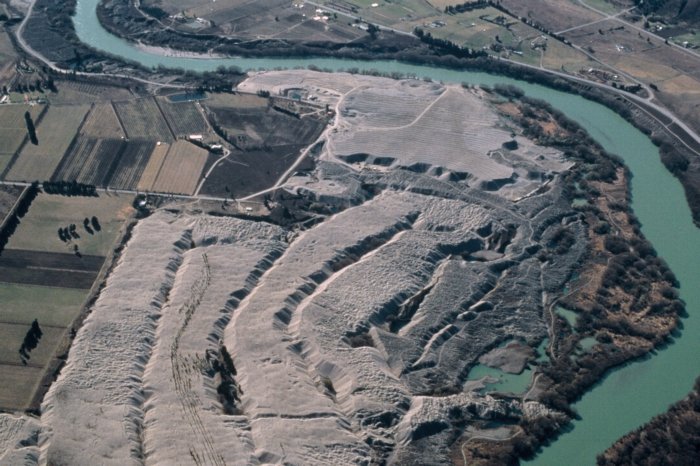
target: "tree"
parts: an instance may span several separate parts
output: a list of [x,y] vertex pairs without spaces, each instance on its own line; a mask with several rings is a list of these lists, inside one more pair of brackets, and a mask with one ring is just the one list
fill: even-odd
[[86,217],[85,219],[84,217],[83,224],[84,228],[90,235],[94,234],[94,230],[91,228],[90,219]]
[[379,32],[379,28],[375,25],[370,23],[368,26],[367,31],[373,39],[377,37],[377,35]]
[[38,141],[33,121],[30,112],[26,111],[24,116],[27,129],[30,140],[33,145],[38,145]]
[[44,332],[41,330],[37,319],[34,319],[29,330],[28,331],[19,350],[23,363],[26,364],[26,359],[29,359],[29,352],[36,348],[40,339]]

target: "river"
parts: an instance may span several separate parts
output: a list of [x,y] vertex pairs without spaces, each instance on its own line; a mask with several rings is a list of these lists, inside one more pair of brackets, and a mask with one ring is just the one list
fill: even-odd
[[620,155],[633,174],[631,185],[633,200],[632,206],[642,225],[642,231],[655,247],[661,257],[665,258],[681,283],[680,297],[686,302],[689,317],[683,320],[682,336],[673,344],[652,357],[629,364],[611,373],[573,406],[582,418],[573,423],[573,428],[540,453],[532,463],[538,465],[594,465],[596,455],[606,449],[617,439],[667,409],[670,404],[682,398],[691,390],[695,377],[700,374],[700,318],[700,288],[695,267],[700,261],[700,231],[694,226],[681,184],[662,166],[657,149],[647,137],[606,107],[579,97],[508,78],[474,72],[464,72],[384,61],[367,62],[335,59],[252,59],[246,58],[208,59],[165,57],[149,53],[109,33],[100,26],[95,13],[98,0],[78,0],[75,22],[77,34],[82,41],[98,49],[150,66],[161,65],[199,71],[212,70],[220,66],[236,66],[242,69],[265,69],[303,67],[310,65],[336,70],[352,67],[409,73],[447,82],[481,84],[510,83],[521,88],[530,96],[546,100],[582,126],[610,152]]

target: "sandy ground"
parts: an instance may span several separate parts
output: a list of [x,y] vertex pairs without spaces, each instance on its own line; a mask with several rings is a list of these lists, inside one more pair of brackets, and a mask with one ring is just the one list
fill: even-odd
[[[496,150],[510,132],[483,101],[479,91],[430,83],[305,72],[257,73],[244,84],[245,90],[299,88],[322,96],[336,108],[336,123],[321,137],[329,139],[313,173],[293,178],[286,187],[327,203],[338,211],[312,227],[285,229],[265,222],[159,210],[139,222],[71,349],[65,366],[43,401],[41,419],[0,418],[0,443],[7,458],[25,458],[50,464],[153,465],[310,464],[439,463],[449,461],[449,449],[462,422],[485,421],[511,416],[537,417],[551,412],[538,403],[499,398],[477,392],[483,384],[469,378],[470,368],[502,341],[540,342],[548,332],[542,309],[546,290],[559,289],[584,252],[583,228],[568,203],[561,202],[556,172],[567,167],[556,152],[546,151],[519,137],[517,151]],[[403,147],[390,165],[375,164],[369,154],[361,163],[350,160],[338,149],[371,126],[379,145]],[[533,254],[567,216],[572,234],[582,240],[545,266]],[[447,124],[462,149],[412,151],[408,134]],[[534,168],[551,175],[550,189],[513,203],[515,195],[541,187],[544,181],[515,178],[504,187],[485,192],[480,183]],[[487,356],[490,363],[516,372],[532,358],[526,350],[512,350]],[[469,164],[468,179],[455,180],[446,175],[462,168]],[[384,112],[374,111],[370,103],[382,99]],[[478,120],[458,112],[465,108],[481,115]],[[427,169],[408,168],[407,163],[429,165]],[[230,353],[230,367],[222,363]]]
[[530,173],[558,173],[571,167],[559,152],[536,146],[524,138],[517,138],[518,148],[512,151],[505,150],[502,144],[512,140],[513,129],[498,117],[480,89],[413,80],[396,80],[344,73],[321,73],[303,69],[253,74],[239,85],[239,89],[251,92],[265,90],[274,94],[287,95],[290,91],[303,94],[304,98],[326,104],[335,110],[335,119],[322,137],[326,142],[321,160],[345,163],[357,169],[369,168],[382,170],[402,167],[447,180],[455,176],[468,179],[470,185],[507,185],[500,194],[515,200],[539,187],[541,180],[527,180]]
[[138,43],[137,48],[148,53],[162,56],[184,58],[204,59],[221,58],[227,58],[226,56],[218,54],[208,53],[200,53],[173,49],[166,47],[161,47]]

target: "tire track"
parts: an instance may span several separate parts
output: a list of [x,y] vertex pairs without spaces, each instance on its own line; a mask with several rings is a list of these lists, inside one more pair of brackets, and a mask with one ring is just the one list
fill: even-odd
[[[211,271],[207,254],[202,253],[203,267],[200,276],[191,287],[191,293],[188,299],[178,310],[178,314],[184,319],[176,334],[170,349],[170,355],[172,375],[175,391],[178,396],[185,419],[189,424],[198,440],[190,449],[190,454],[196,465],[211,463],[218,466],[225,466],[226,462],[221,454],[215,449],[215,440],[202,421],[197,408],[202,405],[200,398],[193,392],[191,376],[196,371],[195,366],[190,359],[179,354],[180,341],[187,327],[203,298],[211,282]],[[202,446],[204,452],[199,452],[197,444]]]

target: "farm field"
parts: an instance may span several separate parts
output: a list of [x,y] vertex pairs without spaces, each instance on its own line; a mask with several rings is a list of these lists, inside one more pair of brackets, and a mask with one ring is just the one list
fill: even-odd
[[106,103],[110,100],[126,100],[134,97],[129,90],[123,88],[86,82],[67,81],[56,81],[58,92],[47,94],[49,99],[52,104],[70,104],[90,102],[101,103]]
[[[10,81],[15,73],[14,65],[17,55],[10,39],[4,25],[0,25],[0,81]],[[2,11],[0,8],[0,14]]]
[[540,24],[544,25],[550,30],[555,32],[579,25],[595,21],[603,17],[574,1],[544,0],[540,0],[532,2],[523,2],[519,0],[501,0],[501,4],[509,11],[515,15],[533,20]]
[[[0,341],[0,367],[7,364],[19,365],[23,364],[19,353],[19,349],[30,325],[24,324],[14,324],[0,323],[0,333],[3,337]],[[41,329],[43,334],[40,340],[40,344],[31,352],[29,357],[26,364],[35,367],[43,367],[48,363],[65,332],[65,327],[43,326],[39,323]]]
[[[22,410],[30,408],[36,391],[51,361],[68,334],[68,327],[75,316],[66,316],[67,320],[60,325],[53,326],[47,323],[43,325],[36,317],[41,333],[35,348],[28,350],[23,354],[19,353],[25,338],[31,327],[31,323],[5,323],[5,306],[0,312],[0,333],[3,337],[0,341],[0,377],[3,382],[0,386],[0,409],[11,411]],[[32,302],[30,294],[22,297],[28,302]],[[76,316],[80,309],[79,303],[76,307]],[[32,314],[38,316],[42,312],[36,312]],[[59,289],[57,295],[61,294]]]
[[297,159],[301,151],[307,147],[302,144],[276,146],[268,150],[235,151],[230,154],[228,158],[221,161],[207,178],[202,187],[201,194],[223,197],[231,195],[235,197],[242,197],[260,191],[273,185],[279,178]]
[[[412,20],[406,23],[407,31],[419,26],[433,36],[453,42],[461,46],[477,49],[489,49],[490,53],[498,52],[501,56],[532,65],[539,65],[541,61],[546,66],[558,70],[563,66],[574,66],[579,67],[590,61],[584,54],[551,38],[547,38],[538,30],[521,22],[518,18],[512,17],[493,7],[479,9],[448,15],[441,15],[425,20]],[[436,21],[442,22],[442,26],[434,26]]]
[[154,7],[164,11],[171,16],[178,15],[178,19],[165,17],[160,20],[173,28],[189,33],[211,33],[227,35],[234,34],[239,37],[270,38],[317,41],[348,42],[366,35],[365,31],[355,28],[348,24],[347,18],[330,15],[325,20],[318,17],[315,5],[285,0],[265,0],[253,2],[246,0],[236,0],[224,2],[213,2],[202,0],[165,1],[159,0],[148,0],[143,2],[144,9]]
[[153,149],[156,145],[154,141],[132,140],[124,144],[122,151],[118,156],[117,166],[113,165],[105,176],[103,185],[119,189],[131,189],[135,188],[148,161]]
[[[35,393],[40,386],[46,371],[50,369],[56,352],[66,347],[66,340],[74,321],[80,313],[95,279],[112,247],[121,226],[131,211],[130,197],[67,197],[40,193],[35,199],[0,257],[0,331],[0,381],[0,409],[15,410],[35,408]],[[76,223],[75,235],[68,243],[60,241],[57,229],[67,227],[72,223]],[[42,334],[35,341],[34,346],[25,347],[26,338],[35,320]],[[89,232],[81,220],[97,215],[99,229],[91,222]],[[77,255],[73,247],[77,245],[81,255]]]
[[102,187],[110,187],[120,189],[131,189],[135,188],[140,177],[149,160],[150,155],[156,142],[145,140],[99,139],[79,136],[59,165],[51,179],[55,181],[75,181]]
[[[42,193],[33,201],[28,214],[23,217],[20,225],[6,246],[6,250],[15,249],[36,251],[73,253],[73,246],[77,244],[82,255],[93,255],[104,256],[109,254],[117,237],[120,227],[133,210],[131,206],[132,197],[127,195],[102,194],[98,197],[69,197]],[[71,224],[76,224],[80,238],[73,240],[68,244],[61,241],[57,233],[58,227],[67,227]],[[95,234],[89,234],[83,227],[83,218],[97,216],[102,230]]]
[[[1,282],[0,287],[0,301],[4,304],[0,313],[0,322],[30,325],[35,318],[42,324],[53,326],[65,326],[65,322],[71,322],[79,313],[80,307],[85,299],[85,291],[78,289],[60,288],[45,286],[40,286]],[[32,299],[27,299],[28,295]]]
[[52,181],[76,181],[97,186],[106,186],[106,182],[116,163],[124,147],[127,143],[121,139],[98,139],[90,137],[79,136],[60,163],[52,177]]
[[153,97],[117,102],[113,103],[114,107],[126,133],[127,138],[132,139],[143,139],[167,142],[173,141],[173,136],[158,106]]
[[[207,178],[202,187],[202,194],[222,196],[232,195],[238,197],[256,192],[273,185],[286,170],[295,162],[303,149],[314,142],[325,128],[327,121],[323,111],[316,107],[275,98],[270,99],[251,94],[209,94],[207,99],[201,102],[210,116],[228,135],[228,139],[234,143],[238,149],[233,151],[229,157],[218,164]],[[299,118],[286,113],[286,111],[297,113]]]
[[208,127],[203,117],[197,108],[194,102],[173,103],[166,97],[162,98],[158,98],[157,102],[171,127],[176,137],[185,137],[191,134],[203,134],[208,132]]
[[[427,2],[420,0],[403,0],[399,2],[377,2],[373,0],[353,0],[349,2],[342,1],[338,3],[351,3],[359,7],[357,15],[369,22],[389,26],[408,31],[406,23],[410,21],[425,20],[440,14],[442,10],[438,11]],[[373,3],[378,3],[378,7],[371,7]]]
[[187,194],[194,194],[203,170],[208,158],[208,151],[183,140],[179,140],[171,145],[163,162],[156,179],[153,185],[152,190],[157,192]]
[[81,130],[82,135],[99,138],[113,138],[118,139],[126,136],[125,135],[110,101],[105,103],[98,103],[93,106]]
[[213,115],[215,120],[227,133],[237,146],[245,150],[257,150],[282,145],[310,143],[316,139],[325,125],[325,120],[317,116],[306,116],[302,118],[297,118],[275,109],[274,99],[271,106],[268,102],[264,106],[258,105],[263,102],[246,97],[241,100],[242,105],[236,105],[236,99],[231,98],[215,99],[206,102],[206,107]]
[[44,373],[44,368],[29,366],[2,364],[0,367],[0,373],[4,381],[0,386],[0,409],[8,411],[22,410],[27,408],[31,401],[34,392]]
[[141,191],[151,191],[160,171],[167,154],[170,147],[170,144],[161,143],[160,145],[156,145],[151,154],[148,162],[138,182],[137,189]]
[[26,144],[18,157],[9,169],[6,179],[18,181],[42,181],[50,179],[53,173],[75,136],[89,108],[88,104],[74,106],[51,106],[36,127],[36,132],[38,140],[38,145]]
[[237,93],[233,94],[229,93],[208,93],[206,100],[202,101],[202,104],[208,107],[235,107],[239,109],[263,108],[269,106],[269,100],[270,99],[253,94],[245,94]]
[[89,289],[94,281],[104,260],[102,256],[77,255],[73,253],[64,253],[44,252],[13,249],[6,249],[0,257],[0,282],[9,283],[51,286],[66,288]]
[[27,130],[24,116],[25,112],[29,111],[35,123],[41,114],[45,109],[45,105],[36,105],[32,106],[22,105],[0,105],[0,174],[6,168],[12,157],[19,148],[27,135]]
[[698,66],[698,58],[690,56],[682,51],[664,44],[661,40],[647,37],[628,27],[623,28],[618,22],[608,20],[574,30],[565,34],[566,38],[578,45],[595,50],[595,55],[605,63],[646,83],[653,83],[661,91],[656,94],[656,98],[676,112],[688,125],[696,130],[700,130],[700,66]]

